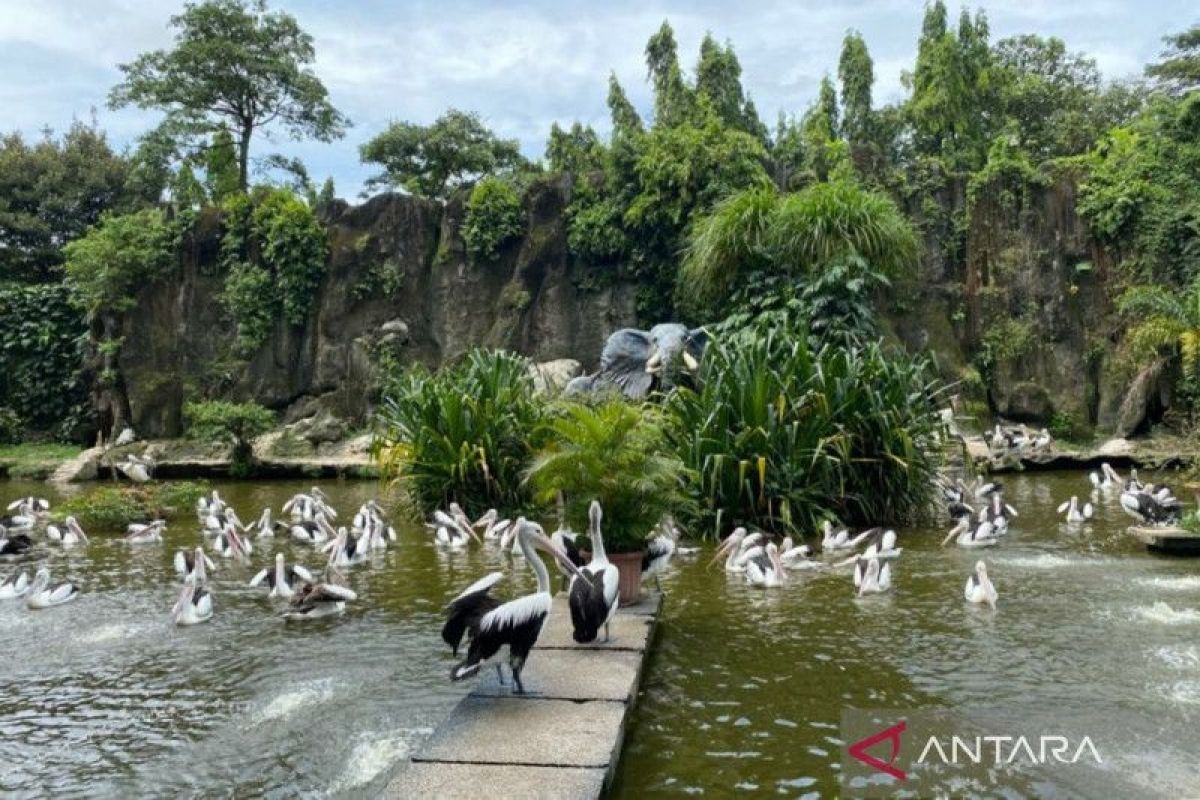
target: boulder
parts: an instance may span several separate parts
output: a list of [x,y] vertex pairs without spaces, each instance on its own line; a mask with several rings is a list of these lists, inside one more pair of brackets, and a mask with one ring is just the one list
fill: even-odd
[[1156,390],[1162,365],[1155,364],[1140,371],[1134,379],[1124,397],[1118,410],[1113,432],[1117,438],[1124,438],[1136,432],[1146,419],[1151,402],[1157,394]]
[[1133,443],[1127,439],[1123,438],[1113,438],[1102,443],[1095,451],[1095,455],[1104,458],[1132,457],[1135,451],[1135,447]]
[[345,437],[349,427],[346,421],[336,416],[327,409],[321,409],[314,415],[291,425],[289,429],[294,436],[305,439],[315,445],[328,442],[338,441]]
[[570,381],[582,374],[582,365],[578,360],[565,358],[533,364],[530,369],[530,374],[533,379],[536,392],[554,395],[561,393]]

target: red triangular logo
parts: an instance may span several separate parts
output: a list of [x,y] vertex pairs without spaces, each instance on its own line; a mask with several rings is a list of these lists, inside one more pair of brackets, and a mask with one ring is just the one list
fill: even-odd
[[[853,743],[848,746],[848,751],[851,756],[876,770],[892,776],[902,781],[907,779],[907,773],[892,765],[900,753],[900,736],[906,729],[906,721],[902,720],[898,723],[877,733]],[[867,750],[877,744],[886,740],[891,742],[891,754],[886,762],[869,754]]]

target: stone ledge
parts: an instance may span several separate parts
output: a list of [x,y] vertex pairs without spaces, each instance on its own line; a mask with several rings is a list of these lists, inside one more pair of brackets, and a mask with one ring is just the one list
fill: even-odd
[[442,762],[414,762],[406,767],[389,785],[380,797],[407,800],[414,798],[437,798],[441,800],[479,800],[484,797],[502,800],[575,800],[600,796],[607,772],[600,768],[551,767],[524,765],[458,764]]
[[[585,648],[575,649],[549,649],[531,654],[523,679],[526,689],[536,693],[529,699],[557,699],[574,701],[601,700],[629,703],[636,692],[642,659],[641,653],[630,651],[587,652]],[[501,685],[493,669],[485,669],[471,695],[475,697],[512,697],[512,689],[506,672],[506,685]]]

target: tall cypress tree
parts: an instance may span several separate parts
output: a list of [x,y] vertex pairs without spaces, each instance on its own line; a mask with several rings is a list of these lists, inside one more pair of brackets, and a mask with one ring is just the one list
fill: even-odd
[[870,139],[872,109],[873,63],[865,42],[859,32],[852,30],[845,35],[838,66],[838,76],[841,84],[842,132],[853,145]]

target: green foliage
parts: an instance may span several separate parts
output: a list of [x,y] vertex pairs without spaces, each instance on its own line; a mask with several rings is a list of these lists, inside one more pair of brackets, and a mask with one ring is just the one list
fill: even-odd
[[233,194],[244,190],[240,178],[237,152],[231,135],[227,127],[222,124],[213,135],[212,140],[205,154],[205,182],[209,198],[215,204],[220,204]]
[[1126,336],[1126,349],[1133,361],[1140,366],[1145,366],[1165,357],[1176,356],[1180,364],[1186,400],[1193,405],[1200,400],[1200,275],[1196,276],[1185,293],[1156,285],[1131,287],[1119,299],[1118,308],[1131,324]]
[[928,377],[925,361],[887,358],[878,345],[848,349],[825,348],[811,353],[805,332],[766,324],[712,340],[706,350],[698,391],[680,387],[668,398],[669,439],[685,464],[700,476],[693,489],[701,508],[700,522],[716,534],[738,524],[754,525],[769,531],[806,533],[830,515],[853,525],[911,519],[924,510],[938,463],[932,436],[938,425],[935,412],[937,388]]
[[487,177],[478,182],[473,189],[467,202],[463,230],[463,238],[468,251],[476,260],[487,261],[494,260],[504,245],[521,235],[525,226],[525,219],[520,196],[512,183],[495,177]]
[[13,409],[0,405],[0,445],[9,444],[15,444],[22,440],[23,433],[23,424],[19,415]]
[[813,185],[795,194],[778,195],[768,190],[755,190],[728,197],[696,225],[678,279],[677,293],[697,311],[710,308],[747,277],[768,271],[800,278],[851,258],[860,259],[874,271],[893,276],[913,263],[916,256],[916,237],[909,222],[889,198],[844,180]]
[[244,356],[252,353],[267,340],[276,320],[281,318],[293,325],[304,325],[311,310],[326,267],[329,246],[327,233],[311,207],[289,189],[258,187],[251,195],[235,194],[228,197],[223,208],[224,235],[222,239],[220,259],[227,272],[222,301],[237,322],[237,348]]
[[1002,362],[1014,360],[1028,353],[1037,343],[1036,334],[1033,326],[1029,321],[1005,316],[994,320],[982,334],[979,349],[975,360],[986,384],[990,382],[995,366]]
[[546,150],[546,157],[551,171],[582,174],[603,169],[607,150],[591,126],[583,126],[578,122],[573,123],[570,129],[564,131],[556,122],[552,124]]
[[842,131],[850,142],[863,142],[869,139],[872,133],[872,87],[874,82],[873,63],[865,42],[859,32],[852,30],[845,35],[838,65],[838,77],[841,84],[842,121]]
[[207,492],[207,485],[193,482],[177,482],[99,487],[67,498],[55,508],[55,518],[75,516],[82,527],[119,530],[129,523],[159,518],[167,519],[192,513],[198,499]]
[[493,505],[508,513],[529,509],[528,487],[522,483],[523,472],[542,441],[541,427],[547,411],[544,398],[534,393],[527,359],[507,352],[472,351],[458,364],[433,373],[419,366],[392,372],[385,380],[382,403],[376,419],[375,450],[382,476],[403,488],[422,507],[442,507],[455,500],[475,514]]
[[565,212],[568,233],[567,241],[570,252],[587,263],[598,264],[612,263],[629,251],[630,245],[622,225],[623,211],[617,198],[603,195],[593,187],[588,179],[581,178],[577,181],[575,193]]
[[765,140],[765,129],[751,101],[746,96],[741,83],[741,65],[730,43],[722,47],[710,34],[706,34],[700,49],[700,55],[696,70],[696,94],[705,98],[724,125],[744,132],[760,140]]
[[5,445],[0,441],[0,474],[15,479],[45,480],[66,460],[79,454],[79,448],[75,445],[45,442],[29,442]]
[[253,460],[252,440],[274,428],[276,420],[273,412],[254,402],[240,403],[216,400],[185,403],[184,410],[187,437],[198,441],[225,442],[233,445],[233,454],[231,472],[235,477],[243,477],[249,474]]
[[695,106],[695,92],[685,81],[678,59],[678,50],[672,27],[665,20],[658,31],[649,38],[645,50],[645,55],[649,77],[654,89],[655,101],[654,127],[671,127],[683,124],[690,118]]
[[477,114],[450,109],[429,126],[406,122],[394,123],[359,149],[362,162],[381,165],[383,172],[366,180],[368,186],[398,187],[426,197],[444,197],[465,182],[514,170],[525,165],[516,140],[500,139],[483,124]]
[[668,450],[664,432],[665,420],[657,408],[632,406],[618,399],[594,406],[568,403],[548,423],[547,443],[530,466],[528,479],[536,491],[536,498],[548,506],[561,493],[567,503],[567,521],[577,530],[586,530],[590,502],[598,500],[603,510],[603,530],[606,548],[610,553],[639,552],[648,534],[667,515],[687,515],[691,500],[685,490],[688,473],[682,462]]
[[72,438],[84,416],[87,394],[79,375],[85,352],[87,328],[76,308],[69,288],[61,284],[23,286],[15,285],[0,285],[0,306],[5,312],[0,318],[0,361],[5,365],[0,371],[0,405],[15,413],[24,427],[39,431],[49,431],[59,438]]
[[132,169],[129,161],[113,152],[104,133],[93,126],[76,121],[59,140],[49,135],[31,146],[18,132],[0,138],[0,243],[0,281],[42,282],[58,278],[61,273],[62,245],[79,237],[106,212],[126,211],[142,198],[125,188]]
[[327,90],[311,68],[316,59],[312,39],[288,13],[268,11],[264,0],[202,0],[186,4],[182,13],[171,17],[170,24],[176,31],[173,49],[143,53],[130,63],[120,65],[125,79],[110,92],[109,105],[115,107],[161,108],[166,115],[160,133],[180,148],[227,127],[236,133],[238,188],[247,189],[250,144],[254,131],[269,124],[280,127],[295,138],[310,137],[327,142],[342,135],[349,121],[329,103]]
[[144,209],[124,215],[107,214],[83,237],[64,246],[67,279],[89,316],[105,311],[122,311],[134,307],[136,290],[166,275],[176,265],[179,230],[167,221],[159,209]]
[[1145,71],[1149,77],[1153,78],[1161,85],[1178,94],[1184,93],[1200,84],[1200,24],[1194,24],[1189,28],[1182,32],[1164,37],[1167,48],[1162,55],[1162,61],[1148,66]]

